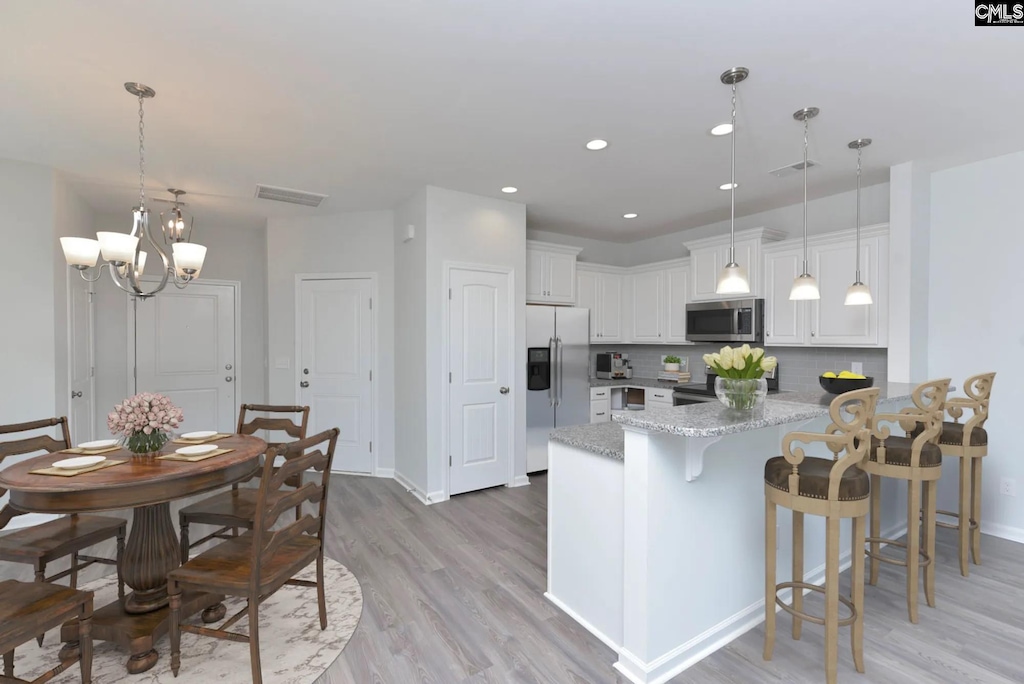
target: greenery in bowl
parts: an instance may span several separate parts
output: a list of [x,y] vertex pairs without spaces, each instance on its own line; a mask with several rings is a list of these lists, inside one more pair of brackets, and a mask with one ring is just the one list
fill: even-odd
[[681,363],[681,358],[677,356],[669,355],[664,358],[664,364],[670,364],[674,363],[677,364]]

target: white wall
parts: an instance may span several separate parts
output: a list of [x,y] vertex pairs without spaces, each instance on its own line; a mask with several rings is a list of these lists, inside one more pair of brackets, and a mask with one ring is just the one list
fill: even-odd
[[55,288],[56,283],[54,250],[60,251],[55,235],[54,211],[55,175],[52,168],[0,159],[0,239],[3,245],[4,262],[0,272],[0,291],[3,295],[0,313],[4,334],[0,335],[0,422],[11,423],[52,417],[58,409],[56,401]]
[[[1024,406],[1024,324],[1016,298],[1022,286],[1021,258],[1024,253],[1024,234],[1019,196],[1024,183],[1024,153],[1016,153],[931,174],[931,224],[927,372],[933,377],[950,376],[959,387],[967,376],[989,371],[997,371],[988,422],[989,450],[984,462],[982,530],[1024,542],[1024,464],[1017,438],[1019,417]],[[947,459],[940,488],[939,508],[956,511],[956,459]],[[1000,496],[1000,479],[1011,478],[1017,483],[1017,498]]]
[[[378,468],[389,471],[394,468],[395,383],[395,289],[394,213],[390,211],[375,211],[312,217],[271,219],[266,228],[268,338],[268,396],[270,403],[296,403],[295,362],[295,275],[301,273],[377,273],[378,299],[374,304],[378,326],[377,347],[379,367],[375,376],[379,444],[374,445]],[[286,361],[289,368],[277,368],[278,361]]]
[[[395,358],[395,375],[402,390],[395,393],[395,442],[394,471],[399,481],[411,485],[424,494],[428,491],[427,474],[427,376],[436,363],[427,363],[426,344],[427,307],[426,279],[427,207],[426,188],[422,188],[411,198],[396,207],[394,223],[395,293],[395,320],[399,322],[394,344]],[[409,224],[414,226],[415,238],[405,241]]]
[[[428,494],[433,498],[445,488],[444,478],[447,462],[442,439],[444,385],[448,382],[439,363],[446,353],[442,346],[445,306],[447,295],[444,285],[445,262],[453,262],[508,267],[512,269],[515,286],[515,369],[526,369],[525,313],[526,223],[526,205],[428,186],[426,190],[428,231],[426,280],[427,308],[426,341],[430,372],[427,378],[427,395]],[[515,403],[515,426],[514,470],[517,477],[526,474],[525,447],[525,371],[514,376],[512,390]]]
[[[237,374],[241,388],[241,395],[236,397],[237,403],[266,401],[266,313],[267,281],[265,228],[248,225],[206,224],[201,215],[196,217],[193,240],[209,248],[200,279],[239,281],[241,306],[241,355]],[[129,295],[116,288],[106,272],[95,285],[96,363],[96,434],[98,439],[107,435],[106,416],[112,407],[131,392],[126,363],[127,355]],[[131,207],[122,212],[96,215],[93,222],[94,231],[110,230],[130,231],[132,219]]]
[[931,173],[919,162],[907,162],[892,167],[890,171],[889,294],[889,323],[888,366],[890,380],[900,382],[919,382],[928,377],[927,357],[919,351],[928,347],[929,287],[929,274],[931,266],[929,256]]

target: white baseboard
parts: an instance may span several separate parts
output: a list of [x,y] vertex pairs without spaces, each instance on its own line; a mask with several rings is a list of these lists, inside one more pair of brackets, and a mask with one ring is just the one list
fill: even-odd
[[375,476],[381,478],[394,478],[395,472],[393,468],[382,468],[378,467],[375,472]]
[[422,503],[429,505],[432,503],[427,495],[414,484],[405,476],[396,470],[392,472],[394,480],[402,486]]
[[[624,677],[635,684],[662,684],[741,636],[764,621],[764,598],[762,598],[690,640],[649,662],[645,662],[624,648],[619,648],[619,659],[613,667]],[[825,565],[821,565],[805,573],[804,581],[811,585],[824,583]],[[881,537],[897,539],[906,534],[907,527],[904,522],[881,532]],[[848,548],[840,557],[840,573],[851,567],[851,552]],[[559,606],[589,630],[593,631],[588,625],[563,607]],[[792,591],[784,591],[779,594],[783,601],[789,600]],[[782,609],[777,607],[776,612]]]
[[981,526],[982,533],[1019,543],[1024,543],[1024,528],[1013,527],[996,523],[987,522],[983,520]]
[[570,608],[560,600],[549,592],[544,592],[543,596],[565,613],[597,638],[608,647],[617,652],[621,652],[621,647],[606,635]]
[[526,486],[530,484],[529,479],[527,475],[517,475],[511,484],[507,486],[512,487],[517,487]]

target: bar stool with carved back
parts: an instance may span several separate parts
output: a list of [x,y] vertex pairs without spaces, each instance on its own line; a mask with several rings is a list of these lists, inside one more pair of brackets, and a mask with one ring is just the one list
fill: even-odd
[[[53,582],[68,576],[71,588],[76,588],[80,570],[96,563],[117,566],[119,599],[124,599],[124,583],[122,577],[121,566],[125,543],[127,520],[120,517],[72,514],[60,518],[0,535],[0,560],[33,565],[36,582]],[[62,417],[0,426],[0,436],[13,435],[60,426],[61,436],[59,440],[44,434],[0,442],[0,463],[8,457],[45,451],[54,453],[71,447],[67,417]],[[80,551],[109,539],[116,539],[116,560],[84,555]],[[48,563],[70,556],[70,568],[47,577],[45,573]],[[0,530],[15,517],[24,514],[8,504],[0,510]],[[0,497],[7,492],[0,488]],[[42,646],[42,635],[37,639]]]
[[[869,455],[870,423],[880,394],[876,387],[847,392],[833,400],[828,410],[832,421],[824,433],[790,432],[783,440],[783,456],[772,458],[765,464],[765,609],[766,613],[764,659],[771,660],[776,628],[776,604],[793,616],[793,639],[800,639],[803,620],[824,626],[826,677],[829,684],[836,682],[838,665],[838,628],[851,625],[851,644],[854,663],[858,672],[864,673],[863,646],[864,551],[866,520],[869,510],[869,477],[860,467]],[[804,583],[803,553],[804,519],[805,513],[826,517],[826,572],[824,587]],[[776,507],[781,505],[792,510],[793,542],[792,581],[776,584]],[[851,517],[853,522],[851,597],[839,594],[840,540],[840,520]],[[803,612],[803,590],[817,591],[825,595],[825,618]],[[806,457],[803,448],[794,445],[795,441],[805,444],[823,442],[833,454],[833,459]],[[786,605],[778,596],[778,591],[792,589],[792,606]],[[839,608],[840,602],[850,610],[850,616],[840,619]]]
[[[232,485],[231,490],[219,493],[183,508],[179,511],[181,564],[188,562],[190,549],[213,539],[229,539],[237,537],[239,529],[252,530],[256,507],[258,490],[250,487],[240,487],[237,483]],[[241,404],[237,428],[239,434],[251,435],[260,430],[282,432],[296,440],[305,439],[308,425],[310,406],[292,406]],[[220,528],[194,542],[189,542],[189,527],[191,523],[216,525]],[[247,412],[278,414],[302,414],[298,422],[286,417],[272,417],[256,416],[247,421]],[[302,484],[302,473],[297,473],[286,484],[297,489]],[[272,442],[268,441],[268,449],[286,446],[288,442]],[[296,507],[296,519],[301,518],[301,509]]]
[[[957,518],[957,523],[936,522],[937,526],[958,530],[958,546],[961,575],[969,577],[968,547],[973,561],[976,565],[981,563],[981,534],[980,530],[982,487],[982,458],[987,455],[988,435],[984,426],[988,418],[990,397],[995,372],[975,375],[965,381],[964,391],[968,396],[948,398],[945,403],[945,410],[954,421],[943,422],[939,442],[942,455],[959,458],[959,512],[937,511],[941,515]],[[973,413],[965,423],[959,423],[966,409]]]
[[[942,455],[938,445],[946,396],[951,380],[946,378],[925,382],[912,391],[913,407],[903,408],[899,414],[876,413],[872,422],[872,442],[869,457],[862,467],[871,477],[870,535],[866,541],[871,545],[867,554],[870,559],[869,584],[876,586],[880,562],[907,567],[907,603],[910,622],[918,623],[919,569],[924,568],[925,598],[930,607],[935,607],[935,541],[937,484],[941,475]],[[881,477],[906,480],[908,489],[907,516],[907,542],[881,537]],[[881,555],[880,547],[882,543],[906,549],[905,560]],[[882,423],[900,424],[907,436],[892,436],[890,428]]]
[[[324,539],[329,478],[339,431],[334,428],[316,435],[268,451],[261,478],[254,524],[252,531],[207,550],[169,573],[171,668],[175,678],[181,666],[180,635],[182,631],[249,644],[253,684],[262,683],[259,644],[259,603],[283,586],[316,587],[321,630],[327,627],[324,576]],[[180,624],[181,593],[187,589],[247,598],[247,606],[216,628]],[[316,516],[307,513],[294,522],[278,528],[277,523],[285,511],[307,501],[316,504]],[[319,481],[306,482],[293,491],[280,491],[294,475],[309,470],[320,472]],[[315,561],[318,579],[314,582],[294,579],[295,575]],[[248,614],[249,635],[228,631],[231,626]],[[285,461],[280,467],[274,468],[274,459],[283,454]]]
[[[93,593],[47,583],[27,583],[14,580],[0,581],[0,651],[3,655],[4,667],[2,682],[19,682],[25,684],[42,684],[63,672],[76,661],[80,663],[82,684],[90,684],[92,665],[92,643],[91,628],[93,608]],[[62,650],[59,655],[60,664],[30,682],[14,676],[14,654],[16,648],[30,640],[38,633],[60,626],[68,620],[77,620],[77,647],[72,651]]]

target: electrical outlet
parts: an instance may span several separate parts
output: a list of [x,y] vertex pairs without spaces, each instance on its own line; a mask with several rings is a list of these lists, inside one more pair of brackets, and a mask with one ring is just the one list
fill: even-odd
[[1001,479],[1000,493],[1005,496],[1016,497],[1016,483],[1015,479],[1005,477]]
[[851,372],[855,374],[863,374],[863,362],[851,362]]

